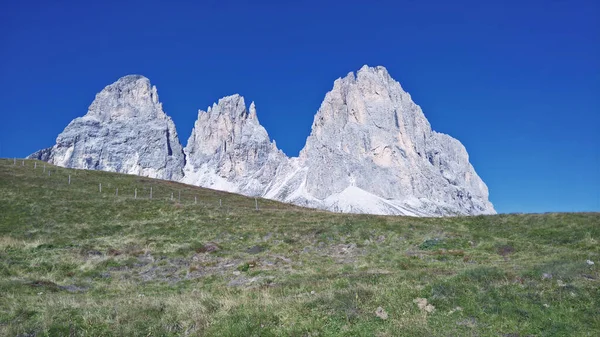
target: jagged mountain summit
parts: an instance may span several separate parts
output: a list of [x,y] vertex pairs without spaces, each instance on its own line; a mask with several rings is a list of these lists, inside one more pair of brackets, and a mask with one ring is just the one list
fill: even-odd
[[249,112],[246,108],[244,98],[236,94],[221,99],[206,111],[200,111],[185,149],[186,159],[183,182],[190,184],[252,196],[263,196],[276,173],[279,166],[285,163],[288,159],[284,153],[277,149],[276,144],[270,140],[266,130],[259,123],[254,102],[250,103]]
[[384,68],[363,66],[356,74],[352,73],[335,81],[333,88],[326,96],[314,119],[311,133],[299,157],[289,158],[276,146],[258,120],[254,102],[247,108],[243,97],[234,95],[222,98],[206,111],[201,111],[183,151],[171,119],[164,114],[155,89],[145,77],[128,75],[107,87],[97,96],[87,115],[70,123],[52,148],[39,151],[31,156],[63,166],[122,172],[180,181],[200,186],[283,201],[305,206],[340,212],[426,216],[494,214],[494,209],[488,198],[488,190],[471,165],[465,148],[459,141],[447,135],[433,131],[420,108]]
[[184,154],[173,121],[163,111],[158,96],[156,87],[151,85],[148,79],[139,75],[128,75],[105,87],[96,97],[85,116],[73,120],[58,137],[54,146],[34,153],[29,157],[43,160],[64,167],[99,170],[141,175],[159,179],[178,180],[183,177]]
[[460,142],[450,136],[433,131],[420,108],[402,88],[398,82],[392,79],[385,68],[364,66],[356,74],[350,73],[344,78],[336,80],[332,89],[326,96],[314,120],[311,133],[298,159],[294,160],[285,173],[277,177],[277,183],[267,192],[266,197],[302,205],[343,212],[362,213],[419,215],[485,214],[496,213],[488,199],[488,189],[469,163],[467,152]]

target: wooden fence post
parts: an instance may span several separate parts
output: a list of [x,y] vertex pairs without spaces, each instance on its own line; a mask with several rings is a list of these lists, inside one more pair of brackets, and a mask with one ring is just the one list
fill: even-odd
[[68,178],[68,183],[70,186],[71,182],[71,175],[69,175]]
[[134,199],[137,199],[137,188],[135,188],[134,197]]
[[255,210],[259,211],[258,210],[258,205],[257,198],[255,198]]
[[118,197],[118,186],[116,189],[116,197]]
[[195,196],[195,199],[194,204],[197,204],[197,196]]
[[153,191],[151,186],[150,191],[150,199],[152,199],[152,191]]
[[99,191],[101,194],[102,190],[102,186],[100,182],[99,184]]

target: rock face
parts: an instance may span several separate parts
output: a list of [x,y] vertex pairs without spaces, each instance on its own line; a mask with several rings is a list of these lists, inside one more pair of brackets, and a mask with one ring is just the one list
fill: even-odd
[[471,165],[465,148],[459,141],[447,135],[433,131],[420,108],[384,68],[363,66],[356,74],[352,73],[335,81],[333,88],[326,96],[314,120],[311,133],[299,157],[289,158],[278,149],[258,120],[254,103],[247,108],[243,97],[236,95],[224,97],[206,111],[200,111],[186,147],[182,150],[172,121],[162,110],[156,91],[145,77],[126,76],[103,90],[89,108],[88,114],[71,122],[58,138],[56,146],[39,151],[32,156],[61,166],[131,173],[165,179],[177,180],[194,185],[283,201],[305,206],[340,212],[426,216],[491,214],[496,212],[488,199],[488,190]]
[[367,66],[336,81],[316,114],[310,135],[299,157],[289,159],[270,141],[266,131],[258,122],[254,103],[247,112],[243,98],[237,95],[225,97],[206,112],[201,111],[185,150],[187,158],[183,181],[191,184],[288,202],[304,206],[342,212],[428,216],[463,214],[486,214],[495,212],[488,198],[488,190],[469,162],[467,152],[460,142],[449,136],[433,131],[419,107],[383,67],[372,68]]
[[333,88],[327,95],[315,117],[311,133],[299,157],[291,160],[288,166],[280,171],[275,183],[264,196],[301,205],[343,212],[383,214],[401,214],[426,216],[462,214],[485,214],[496,213],[488,199],[488,189],[469,163],[467,152],[460,142],[450,136],[432,131],[430,125],[420,108],[383,67],[372,68],[365,66],[356,73],[350,73],[345,78],[336,80]]
[[238,95],[233,95],[221,99],[206,111],[199,111],[198,118],[184,151],[187,159],[184,171],[185,175],[182,181],[189,184],[244,194],[251,196],[260,196],[264,195],[279,166],[287,161],[287,157],[270,140],[266,130],[259,124],[254,103],[250,103],[249,112],[246,108],[244,98]]
[[120,79],[97,94],[86,115],[73,120],[58,137],[54,146],[34,153],[29,157],[44,160],[59,166],[84,169],[91,169],[142,175],[154,178],[178,180],[183,177],[182,171],[185,161],[184,155],[177,134],[174,123],[162,110],[162,105],[159,101],[156,87],[152,86],[147,78],[137,75],[129,75]]

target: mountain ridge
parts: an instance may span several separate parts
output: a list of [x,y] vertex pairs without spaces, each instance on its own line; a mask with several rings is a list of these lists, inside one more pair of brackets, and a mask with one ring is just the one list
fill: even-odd
[[[470,163],[467,151],[459,141],[448,135],[434,131],[420,108],[382,66],[372,67],[366,66],[337,79],[315,115],[310,133],[303,148],[297,157],[288,157],[279,149],[258,120],[255,102],[247,108],[244,97],[237,94],[223,97],[205,110],[200,110],[187,144],[183,147],[179,141],[174,124],[162,109],[156,87],[143,75],[126,75],[97,94],[86,115],[76,119],[58,136],[56,146],[33,153],[30,157],[45,160],[61,166],[105,170],[143,175],[253,196],[259,196],[304,206],[342,212],[423,216],[466,214],[494,214],[495,210],[489,201],[487,188]],[[124,121],[135,121],[129,128]]]

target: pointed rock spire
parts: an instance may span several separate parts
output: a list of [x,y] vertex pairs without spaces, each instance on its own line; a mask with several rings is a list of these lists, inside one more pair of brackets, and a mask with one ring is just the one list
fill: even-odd
[[280,164],[286,161],[287,157],[272,144],[266,131],[258,122],[254,101],[247,112],[243,97],[238,94],[222,98],[206,113],[200,112],[185,149],[187,160],[184,170],[185,174],[184,182],[210,188],[225,190],[255,196],[262,196]]
[[255,103],[256,102],[252,101],[249,108],[249,114],[248,118],[251,119],[255,119],[257,118],[256,111]]

